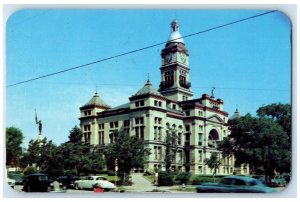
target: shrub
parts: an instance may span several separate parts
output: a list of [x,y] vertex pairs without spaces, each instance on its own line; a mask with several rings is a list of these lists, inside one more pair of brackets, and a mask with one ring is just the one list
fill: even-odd
[[175,178],[176,181],[179,181],[180,184],[187,184],[189,181],[190,176],[191,176],[189,172],[181,172],[177,174]]
[[[212,176],[206,176],[196,175],[192,177],[191,182],[194,185],[199,185],[206,182],[214,182],[214,180]],[[220,180],[222,176],[215,176],[215,182],[219,182],[219,180]]]
[[115,171],[111,170],[108,170],[107,173],[108,176],[115,176]]
[[24,171],[24,176],[26,176],[32,174],[36,172],[35,168],[33,166],[29,166],[25,168]]
[[174,183],[173,179],[174,175],[175,174],[168,172],[164,171],[160,171],[162,172],[159,172],[158,181],[158,185],[163,186],[172,186]]

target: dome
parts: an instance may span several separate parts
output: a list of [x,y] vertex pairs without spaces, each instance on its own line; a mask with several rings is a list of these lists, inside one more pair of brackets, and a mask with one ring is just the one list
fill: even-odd
[[150,94],[160,96],[162,96],[152,85],[150,81],[151,80],[147,80],[147,83],[135,94],[133,96],[147,95]]
[[177,42],[185,44],[184,43],[183,39],[180,33],[179,32],[179,28],[180,26],[178,21],[177,20],[173,20],[171,23],[171,33],[169,37],[168,42]]
[[233,119],[241,117],[240,116],[240,114],[237,108],[233,115],[229,118],[229,120],[233,120]]
[[84,105],[82,106],[84,107],[91,106],[96,106],[94,105],[99,106],[110,108],[110,106],[105,103],[100,97],[97,92],[95,94],[91,100]]

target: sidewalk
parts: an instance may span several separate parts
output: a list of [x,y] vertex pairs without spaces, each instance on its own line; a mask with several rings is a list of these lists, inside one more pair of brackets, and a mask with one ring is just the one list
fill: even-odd
[[[133,174],[132,175],[132,179],[133,185],[129,186],[125,186],[123,187],[129,191],[127,192],[151,192],[154,190],[158,190],[158,192],[163,192],[180,193],[191,193],[193,192],[183,191],[185,190],[180,191],[181,186],[180,185],[168,186],[157,186],[153,185],[150,181],[143,177],[143,175],[139,173],[135,173]],[[190,187],[194,187],[192,186],[187,186],[186,188]],[[153,193],[155,193],[154,191]]]

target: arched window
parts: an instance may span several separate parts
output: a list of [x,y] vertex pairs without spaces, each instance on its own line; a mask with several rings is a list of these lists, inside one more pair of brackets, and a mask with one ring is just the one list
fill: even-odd
[[217,146],[217,142],[218,142],[220,138],[218,133],[216,129],[212,129],[209,134],[208,139],[208,147],[211,147],[216,148]]

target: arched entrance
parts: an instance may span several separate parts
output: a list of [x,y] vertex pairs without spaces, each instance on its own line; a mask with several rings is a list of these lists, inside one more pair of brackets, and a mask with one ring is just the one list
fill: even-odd
[[220,139],[219,135],[216,129],[212,129],[209,133],[208,140],[208,147],[216,148],[217,147],[217,143]]

